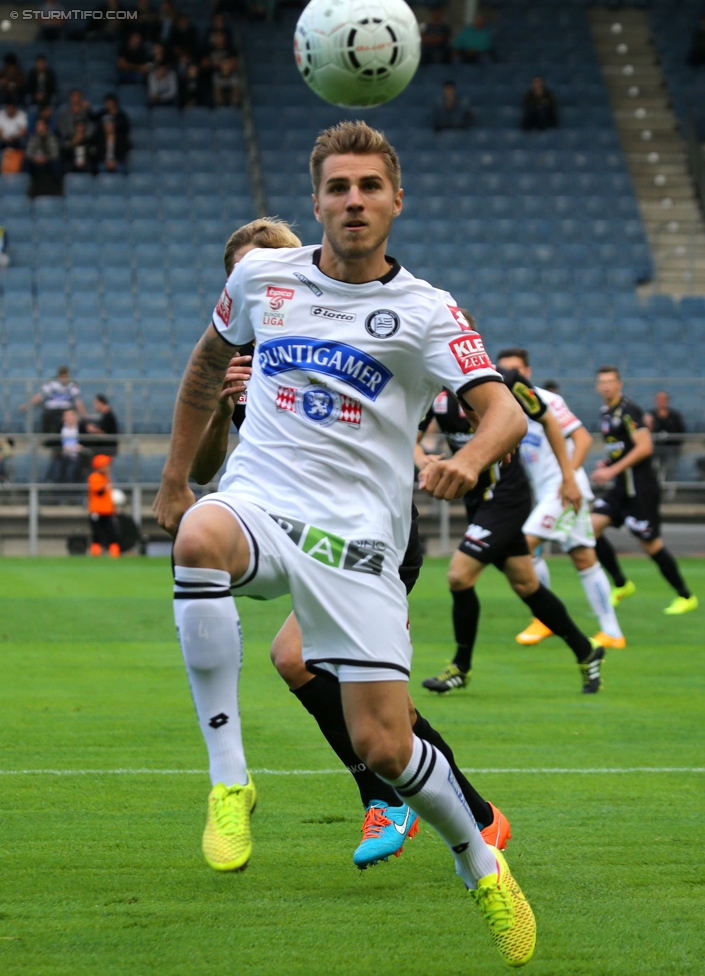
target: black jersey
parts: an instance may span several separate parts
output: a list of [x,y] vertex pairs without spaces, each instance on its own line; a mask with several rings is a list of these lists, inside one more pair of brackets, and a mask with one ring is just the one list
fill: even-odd
[[[606,464],[610,466],[617,462],[632,450],[635,446],[633,435],[636,430],[647,429],[643,412],[639,406],[623,396],[613,408],[605,405],[600,410],[600,426],[606,445]],[[647,457],[615,477],[616,486],[629,496],[633,496],[639,491],[652,490],[657,484],[650,457]]]
[[[525,496],[530,496],[530,486],[520,461],[519,453],[515,451],[507,465],[496,463],[481,473],[476,485],[464,498],[468,515],[483,501],[492,499],[498,502],[513,505]],[[455,396],[445,388],[437,397],[419,426],[420,431],[426,431],[434,418],[446,438],[453,454],[462,448],[473,436],[472,428]],[[546,413],[547,406],[535,391],[531,382],[516,370],[508,370],[498,367],[498,371],[526,414],[532,419],[538,420]]]

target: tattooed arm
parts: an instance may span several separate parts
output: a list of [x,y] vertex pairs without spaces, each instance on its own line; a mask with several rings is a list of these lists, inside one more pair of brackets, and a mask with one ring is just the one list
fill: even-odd
[[175,534],[183,514],[194,501],[194,496],[188,485],[189,471],[202,434],[218,402],[225,373],[234,351],[233,347],[222,339],[211,323],[194,349],[184,373],[176,399],[169,452],[162,475],[162,482],[153,507],[158,523],[171,534]]

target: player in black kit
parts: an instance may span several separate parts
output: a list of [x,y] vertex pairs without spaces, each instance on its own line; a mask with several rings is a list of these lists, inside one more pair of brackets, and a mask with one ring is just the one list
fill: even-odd
[[[584,693],[597,693],[601,685],[600,667],[605,654],[604,648],[581,632],[569,616],[563,603],[538,581],[522,526],[533,508],[531,489],[518,457],[515,453],[507,464],[494,466],[482,474],[476,486],[464,498],[469,523],[464,537],[451,562],[448,578],[453,600],[453,621],[456,643],[456,654],[451,664],[421,684],[430,690],[443,693],[466,685],[469,677],[481,606],[474,586],[485,567],[491,563],[504,573],[515,592],[529,607],[534,615],[566,642],[573,651],[580,667]],[[502,370],[503,379],[530,418],[541,422],[563,472],[562,496],[566,505],[578,506],[582,499],[574,479],[559,425],[526,378],[516,370]],[[465,414],[454,395],[444,390],[437,398],[421,424],[415,459],[418,468],[422,469],[434,456],[424,454],[419,441],[434,418],[455,454],[471,436],[476,419],[469,410]]]
[[698,601],[685,584],[673,555],[666,549],[660,536],[660,488],[651,463],[653,448],[651,436],[640,407],[623,395],[623,386],[618,368],[606,364],[598,370],[596,387],[604,402],[600,416],[601,430],[606,443],[607,458],[599,463],[590,480],[597,484],[615,483],[605,497],[596,500],[593,507],[592,523],[596,539],[596,553],[603,566],[613,579],[612,602],[615,606],[623,599],[633,594],[636,589],[634,583],[626,578],[619,564],[614,548],[603,533],[607,526],[619,527],[625,524],[657,565],[661,573],[678,594],[663,612],[668,615],[682,614],[697,609]]

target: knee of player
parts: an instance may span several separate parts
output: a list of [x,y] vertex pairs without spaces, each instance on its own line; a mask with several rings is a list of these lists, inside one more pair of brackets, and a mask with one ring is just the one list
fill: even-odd
[[570,556],[577,571],[584,571],[592,567],[597,561],[594,548],[590,547],[579,547],[570,551]]
[[312,677],[307,670],[302,658],[299,646],[294,646],[281,635],[276,635],[270,649],[270,658],[280,676],[290,688],[298,688]]
[[175,541],[173,553],[175,565],[180,566],[201,567],[206,566],[209,553],[209,549],[206,538],[200,533],[189,529],[187,521],[180,528]]
[[454,592],[469,588],[473,585],[472,575],[466,572],[460,567],[455,567],[451,565],[447,578],[450,590]]
[[370,769],[381,777],[391,780],[399,779],[408,764],[412,744],[408,743],[408,750],[404,748],[407,744],[401,743],[388,735],[380,734],[378,728],[367,732],[354,735],[352,739],[355,752]]
[[540,585],[538,579],[532,580],[510,580],[510,584],[515,593],[523,600],[524,600],[536,593]]

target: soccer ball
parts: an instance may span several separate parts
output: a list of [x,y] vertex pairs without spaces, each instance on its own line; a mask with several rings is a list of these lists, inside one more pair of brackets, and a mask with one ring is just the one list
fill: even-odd
[[305,81],[321,98],[333,104],[348,107],[370,107],[389,101],[401,93],[413,77],[420,59],[420,35],[416,17],[405,0],[311,0],[300,16],[294,35],[294,51],[297,65]]
[[121,489],[117,488],[113,488],[111,494],[113,503],[116,508],[120,508],[124,507],[127,501],[126,495]]

